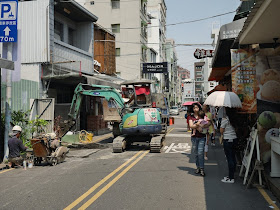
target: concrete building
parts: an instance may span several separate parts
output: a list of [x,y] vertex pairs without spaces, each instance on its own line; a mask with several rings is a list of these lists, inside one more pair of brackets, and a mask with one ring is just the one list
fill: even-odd
[[204,79],[203,72],[203,67],[205,64],[205,62],[195,62],[194,65],[194,71],[195,87],[195,95],[196,97],[203,98]]
[[147,0],[131,1],[111,1],[95,0],[93,4],[91,0],[82,0],[78,2],[92,13],[99,17],[99,19],[97,23],[110,30],[115,34],[116,40],[115,50],[116,52],[116,71],[118,75],[125,79],[134,79],[142,77],[141,68],[143,62],[148,62],[147,53],[148,46],[147,45],[148,36],[147,31],[147,27],[149,20],[147,13]]
[[181,90],[181,86],[179,84],[178,76],[177,61],[178,59],[176,54],[175,45],[175,41],[171,39],[167,39],[166,42],[165,47],[166,45],[166,60],[168,63],[168,75],[165,76],[165,83],[164,88],[165,86],[165,92],[168,92],[170,105],[177,105],[180,95],[179,87]]
[[[202,62],[204,63],[201,68],[201,71],[200,69],[200,65],[198,62],[195,72],[195,78],[196,86],[195,84],[196,93],[197,97],[201,97],[201,101],[205,101],[208,95],[206,94],[210,91],[217,85],[217,82],[213,81],[208,81],[208,79],[212,70],[212,57],[205,57],[207,58],[203,58],[200,60],[200,64]],[[219,35],[219,30],[220,24],[217,22],[213,22],[215,23],[212,23],[211,37],[213,40],[212,45],[214,49],[217,44],[217,43]]]
[[[18,34],[19,38],[18,42],[14,44],[14,54],[13,58],[17,64],[13,74],[12,89],[12,110],[28,110],[30,107],[30,99],[35,98],[48,98],[49,90],[59,76],[73,74],[78,75],[77,82],[84,80],[86,81],[86,78],[78,76],[82,74],[93,75],[93,24],[98,18],[77,3],[73,1],[65,3],[56,3],[52,0],[41,0],[39,1],[21,1],[18,5]],[[66,92],[62,92],[66,87],[61,89],[57,86],[57,90],[63,96],[67,95]],[[3,58],[7,53],[7,48],[3,44]],[[6,93],[3,89],[1,93]],[[60,83],[64,81],[60,80]]]
[[178,73],[179,77],[183,80],[182,81],[186,79],[190,79],[190,71],[182,67],[178,66]]
[[[50,129],[47,131],[52,133],[52,129],[54,117],[60,115],[63,119],[67,119],[75,87],[80,83],[107,85],[117,88],[121,87],[109,79],[109,75],[105,80],[103,77],[95,76],[93,54],[94,56],[94,23],[98,18],[75,1],[59,2],[52,0],[41,0],[39,1],[20,1],[18,4],[18,42],[14,44],[13,60],[16,60],[15,69],[12,79],[12,110],[22,110],[26,111],[32,108],[32,116],[38,115],[50,122]],[[100,102],[92,100],[94,110],[90,110],[93,112],[101,106]],[[80,121],[86,122],[87,111],[82,111]],[[7,56],[7,46],[3,44],[3,57]],[[80,126],[78,121],[76,128],[88,129],[86,124]],[[1,87],[1,96],[6,93],[6,89]],[[5,70],[2,74],[5,75]]]
[[[148,42],[149,52],[151,53],[155,52],[156,60],[148,59],[152,62],[162,62],[166,61],[166,49],[165,45],[166,37],[166,12],[167,8],[165,2],[165,0],[149,0],[147,6],[147,10],[150,21],[148,28]],[[145,78],[154,79],[158,81],[158,92],[162,92],[165,77],[164,74],[154,74],[152,75],[145,75]]]
[[184,102],[191,101],[197,101],[197,98],[195,96],[195,80],[193,79],[184,79],[186,80],[182,80],[182,105]]

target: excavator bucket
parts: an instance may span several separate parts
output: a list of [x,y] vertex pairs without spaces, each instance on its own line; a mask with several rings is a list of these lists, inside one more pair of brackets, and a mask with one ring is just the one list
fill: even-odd
[[108,103],[108,101],[107,100],[103,100],[102,105],[103,105],[103,109],[104,121],[111,122],[121,122],[121,116],[120,116],[118,111],[117,108],[109,108]]

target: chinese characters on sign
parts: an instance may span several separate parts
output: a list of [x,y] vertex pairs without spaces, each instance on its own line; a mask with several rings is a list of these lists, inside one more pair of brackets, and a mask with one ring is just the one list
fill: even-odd
[[196,51],[194,53],[194,57],[198,59],[209,57],[213,57],[214,53],[214,50],[197,49],[196,49]]
[[157,109],[153,108],[148,108],[150,109],[144,109],[145,122],[158,122],[157,113]]
[[235,29],[233,30],[223,31],[222,34],[222,39],[229,39],[238,37],[239,33],[240,33],[241,29]]
[[8,0],[6,1],[0,0],[0,42],[17,42],[17,18],[18,8],[18,4],[17,0]]
[[239,67],[236,69],[237,73],[237,77],[236,75],[237,81],[237,83],[240,84],[245,84],[252,83],[254,82],[253,77],[255,77],[256,72],[256,68],[254,67]]
[[241,49],[231,49],[231,53],[232,87],[232,91],[236,93],[239,97],[242,103],[242,107],[241,111],[248,113],[256,113],[257,109],[256,96],[258,90],[256,76],[256,57],[255,52],[251,50]]

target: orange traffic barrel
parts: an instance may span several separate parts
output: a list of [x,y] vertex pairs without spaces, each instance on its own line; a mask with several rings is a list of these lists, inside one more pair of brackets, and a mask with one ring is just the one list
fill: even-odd
[[173,125],[174,123],[174,119],[175,118],[171,117],[169,119],[169,125]]

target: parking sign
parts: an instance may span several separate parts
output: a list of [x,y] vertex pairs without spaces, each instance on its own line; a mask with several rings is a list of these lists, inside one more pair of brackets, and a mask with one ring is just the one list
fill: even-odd
[[17,42],[17,24],[18,6],[18,1],[16,0],[0,0],[0,42]]

